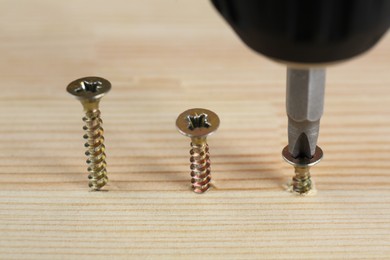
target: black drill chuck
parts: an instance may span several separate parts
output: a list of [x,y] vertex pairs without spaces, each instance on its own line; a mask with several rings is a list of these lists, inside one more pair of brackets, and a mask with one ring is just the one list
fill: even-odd
[[215,7],[227,21],[243,41],[252,49],[270,58],[287,62],[298,63],[307,63],[311,64],[333,62],[350,58],[362,53],[373,47],[385,33],[390,25],[390,0],[211,0]]

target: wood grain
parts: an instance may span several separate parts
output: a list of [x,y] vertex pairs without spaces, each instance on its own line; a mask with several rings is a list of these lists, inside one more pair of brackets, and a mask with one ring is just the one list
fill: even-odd
[[[208,1],[131,1],[127,0],[91,1],[1,0],[0,17],[0,89],[0,135],[0,259],[314,259],[390,259],[390,36],[386,37],[370,52],[349,62],[330,67],[328,71],[325,109],[319,143],[325,152],[325,159],[311,171],[319,193],[311,197],[296,197],[285,191],[283,185],[292,177],[293,169],[283,161],[280,154],[287,141],[285,107],[285,67],[258,55],[247,49],[216,13]],[[103,99],[101,108],[105,131],[109,177],[108,192],[88,192],[82,136],[82,106],[65,92],[65,87],[71,80],[88,75],[97,75],[109,79],[113,85],[112,92]],[[215,189],[203,195],[192,194],[189,184],[189,141],[176,131],[174,122],[178,114],[191,107],[204,107],[219,113],[222,127],[209,140]]]

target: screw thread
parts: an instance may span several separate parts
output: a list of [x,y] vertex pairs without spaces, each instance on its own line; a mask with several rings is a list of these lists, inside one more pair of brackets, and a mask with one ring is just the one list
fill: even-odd
[[312,183],[310,173],[310,167],[297,167],[299,166],[293,168],[295,168],[295,175],[292,179],[292,185],[293,191],[294,191],[300,194],[304,194],[309,192],[312,188]]
[[86,111],[85,117],[83,117],[83,121],[85,122],[85,126],[83,128],[86,133],[83,138],[86,140],[85,146],[87,149],[85,153],[88,158],[86,161],[88,165],[89,179],[89,186],[91,189],[96,191],[101,189],[108,181],[106,167],[106,157],[105,152],[104,139],[103,135],[104,131],[102,127],[102,121],[100,117],[100,110],[95,109],[93,110]]
[[208,190],[210,187],[211,176],[209,148],[207,143],[205,141],[198,144],[191,143],[190,158],[191,166],[190,164],[191,174],[191,182],[194,193],[202,193]]

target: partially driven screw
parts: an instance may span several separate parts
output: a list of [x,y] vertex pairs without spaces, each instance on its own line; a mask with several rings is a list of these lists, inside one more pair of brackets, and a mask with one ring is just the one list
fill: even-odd
[[312,183],[310,173],[310,168],[320,162],[323,156],[323,152],[320,147],[317,146],[315,152],[314,156],[310,159],[303,157],[294,158],[289,151],[288,146],[283,149],[282,153],[284,160],[290,164],[295,167],[295,175],[292,179],[289,189],[291,189],[291,191],[301,195],[305,195],[309,193],[313,186]]
[[218,116],[210,110],[198,108],[190,109],[180,114],[176,121],[176,125],[180,133],[191,138],[190,163],[191,161],[191,180],[192,188],[195,193],[203,193],[209,189],[210,185],[211,176],[209,148],[206,141],[207,137],[217,130],[220,122]]
[[102,123],[100,116],[99,103],[101,98],[111,89],[111,85],[109,81],[103,78],[97,77],[86,77],[75,80],[67,86],[67,91],[78,99],[83,106],[85,114],[83,118],[85,125],[83,128],[86,133],[83,138],[86,139],[85,147],[88,149],[85,153],[88,158],[87,160],[89,176],[89,186],[93,191],[100,190],[108,181],[106,167],[106,160],[104,141]]

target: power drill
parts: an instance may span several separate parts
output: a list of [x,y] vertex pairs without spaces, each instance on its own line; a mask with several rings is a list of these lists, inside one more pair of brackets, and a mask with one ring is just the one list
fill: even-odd
[[317,145],[321,117],[323,112],[325,81],[325,66],[348,59],[363,53],[373,47],[386,32],[390,25],[390,0],[211,0],[215,7],[247,46],[271,59],[287,65],[287,84],[286,107],[288,119],[288,144],[282,151],[284,159],[295,167],[295,175],[290,186],[290,190],[299,194],[308,194],[312,188],[309,169],[322,159],[322,151]]

